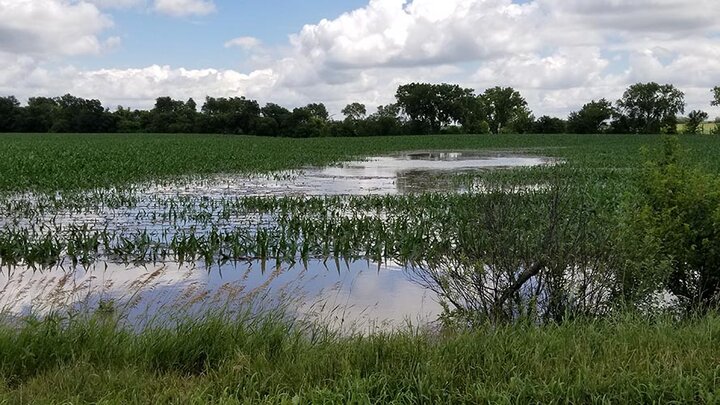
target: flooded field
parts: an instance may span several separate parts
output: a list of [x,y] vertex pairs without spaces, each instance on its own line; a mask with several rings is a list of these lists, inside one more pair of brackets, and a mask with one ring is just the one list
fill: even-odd
[[111,309],[123,314],[123,319],[138,328],[170,322],[177,317],[200,315],[209,310],[228,312],[281,307],[299,319],[320,321],[330,326],[362,331],[401,326],[406,323],[425,324],[437,318],[441,310],[433,294],[408,280],[401,266],[386,264],[380,265],[363,261],[339,263],[314,260],[305,265],[269,265],[256,262],[206,268],[189,264],[127,265],[107,262],[68,270],[57,268],[42,271],[20,268],[4,271],[0,300],[3,312],[17,316],[72,311],[81,313],[99,308]]
[[464,187],[452,182],[453,175],[481,170],[520,167],[529,167],[547,164],[552,161],[546,158],[498,153],[494,154],[475,152],[415,152],[379,157],[372,157],[365,160],[348,162],[325,168],[308,168],[304,170],[291,172],[282,172],[268,176],[242,177],[235,175],[222,175],[190,180],[159,187],[152,185],[146,190],[155,195],[161,194],[170,196],[187,195],[210,197],[235,196],[312,196],[335,195],[392,195],[428,192],[453,192],[462,191]]
[[453,195],[483,191],[475,182],[456,182],[453,178],[503,168],[540,166],[552,163],[549,159],[520,155],[446,151],[410,153],[372,158],[332,166],[258,176],[218,175],[139,185],[123,189],[93,190],[78,194],[13,194],[0,200],[0,258],[4,269],[0,281],[0,310],[9,314],[45,313],[68,308],[92,310],[109,306],[124,313],[131,324],[140,325],[170,316],[175,311],[193,315],[208,309],[248,305],[286,305],[300,317],[315,318],[341,327],[368,328],[424,323],[436,318],[441,309],[434,295],[408,279],[404,267],[415,259],[411,237],[448,241],[436,227],[449,223],[403,197],[424,198],[442,214],[443,201]]

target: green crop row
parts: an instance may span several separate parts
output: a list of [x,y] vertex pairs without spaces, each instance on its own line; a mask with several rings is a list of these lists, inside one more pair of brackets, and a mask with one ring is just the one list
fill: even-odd
[[[50,135],[7,134],[0,136],[0,191],[49,191],[106,188],[187,175],[204,175],[214,173],[264,173],[280,170],[325,165],[350,159],[410,150],[498,150],[527,151],[574,161],[588,167],[624,168],[637,166],[642,160],[640,147],[658,145],[660,139],[655,136],[585,135],[419,136],[415,137],[335,138],[310,139],[304,140],[238,136],[182,135]],[[720,146],[714,137],[685,137],[683,142],[692,152],[696,159],[716,171],[720,169],[720,162],[717,158]]]

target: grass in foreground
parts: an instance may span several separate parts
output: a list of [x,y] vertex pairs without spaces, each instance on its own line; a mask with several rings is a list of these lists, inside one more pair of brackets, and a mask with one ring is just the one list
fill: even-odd
[[414,332],[344,337],[295,327],[271,317],[232,322],[220,318],[183,323],[172,329],[148,330],[138,334],[115,328],[113,322],[77,320],[63,326],[60,321],[28,322],[19,328],[0,328],[0,403],[234,403],[251,402],[284,403],[717,403],[720,399],[720,318],[712,315],[699,320],[679,324],[665,320],[651,322],[629,316],[621,319],[591,322],[579,321],[547,326],[517,325],[468,332],[448,333]]

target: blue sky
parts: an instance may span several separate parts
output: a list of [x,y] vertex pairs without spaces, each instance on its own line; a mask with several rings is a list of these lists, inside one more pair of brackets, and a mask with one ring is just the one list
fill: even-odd
[[512,86],[521,92],[537,116],[544,114],[563,116],[595,98],[617,99],[631,83],[652,81],[674,84],[685,92],[688,109],[701,109],[720,116],[720,109],[709,106],[711,88],[720,84],[720,0],[274,0],[262,1],[200,0],[0,0],[0,95],[14,94],[23,101],[32,96],[55,96],[69,93],[82,97],[100,99],[105,105],[151,108],[156,97],[192,98],[245,96],[264,102],[275,102],[291,107],[322,101],[336,114],[349,102],[363,102],[372,112],[375,106],[392,102],[397,86],[414,81],[456,83],[480,91],[493,86]]
[[215,0],[217,11],[207,15],[183,17],[179,18],[160,14],[138,7],[116,10],[107,10],[113,17],[114,27],[105,34],[119,36],[123,43],[117,48],[101,56],[79,57],[75,63],[85,68],[94,69],[109,66],[127,68],[152,64],[183,66],[189,68],[236,68],[244,65],[247,54],[239,50],[225,48],[224,44],[233,38],[250,36],[260,39],[265,45],[281,47],[287,44],[289,35],[298,32],[306,24],[318,22],[325,18],[333,18],[343,13],[364,6],[367,1],[351,0],[320,0],[308,1],[286,0],[249,1]]

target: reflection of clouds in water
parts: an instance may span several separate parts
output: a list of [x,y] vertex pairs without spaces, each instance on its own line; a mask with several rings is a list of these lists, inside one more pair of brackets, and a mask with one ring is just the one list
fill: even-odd
[[202,282],[202,272],[194,271],[189,268],[177,265],[143,266],[128,266],[110,263],[100,263],[87,269],[80,267],[70,270],[59,268],[39,271],[23,268],[6,271],[0,277],[0,311],[16,314],[44,314],[52,311],[83,306],[91,307],[101,300],[112,300],[127,301],[137,298],[136,292],[144,291],[159,298],[160,292],[168,290],[182,291],[191,286]]
[[[312,194],[312,190],[320,191],[324,194],[395,194],[426,190],[444,189],[443,185],[435,184],[432,178],[443,173],[502,167],[525,167],[542,165],[548,162],[546,158],[526,157],[508,157],[498,156],[492,157],[454,152],[446,153],[428,153],[410,154],[393,157],[378,157],[358,162],[349,162],[339,166],[316,170],[309,170],[297,179],[297,183],[307,185],[308,193]],[[415,179],[411,187],[396,187],[397,183],[405,184]],[[314,186],[314,180],[323,180]]]
[[[398,324],[406,320],[414,321],[431,319],[441,311],[430,293],[407,279],[401,269],[390,266],[377,269],[377,265],[357,261],[336,271],[331,263],[327,269],[321,261],[312,261],[306,270],[302,266],[274,268],[270,263],[264,271],[259,263],[233,265],[209,270],[170,263],[159,266],[142,267],[100,263],[88,271],[80,269],[74,271],[54,270],[39,272],[20,269],[0,275],[0,309],[14,314],[43,313],[58,308],[84,305],[92,309],[100,299],[128,301],[133,315],[152,314],[164,309],[195,308],[240,304],[249,297],[262,296],[273,306],[293,300],[300,312],[306,309],[318,310],[320,301],[326,303],[325,308],[337,309],[349,323],[367,323],[387,321]],[[548,159],[523,156],[493,156],[464,152],[428,152],[381,157],[324,168],[311,168],[301,171],[258,176],[219,175],[174,182],[139,185],[132,197],[137,204],[136,208],[127,208],[124,203],[98,207],[98,211],[66,214],[60,213],[59,224],[91,224],[131,232],[152,227],[154,223],[144,223],[156,213],[160,218],[168,211],[168,204],[180,200],[194,204],[229,197],[303,195],[354,195],[407,193],[428,190],[448,190],[442,176],[456,172],[501,167],[535,166],[550,163]],[[241,218],[242,223],[252,226],[263,219],[250,216]],[[33,201],[32,193],[16,197],[25,201]],[[318,315],[333,317],[336,313],[323,311]]]
[[160,319],[181,310],[183,314],[199,314],[208,309],[228,309],[257,304],[259,299],[268,306],[289,305],[310,318],[330,320],[334,317],[344,317],[347,326],[354,326],[387,323],[396,327],[408,320],[417,323],[430,321],[439,314],[439,308],[429,292],[408,280],[400,267],[384,266],[366,262],[353,262],[336,269],[334,264],[325,265],[322,261],[311,261],[307,267],[275,267],[269,264],[264,271],[258,262],[209,270],[174,263],[145,267],[104,264],[97,265],[88,270],[80,268],[73,271],[58,269],[41,272],[20,269],[1,275],[0,311],[13,315],[42,314],[69,309],[94,311],[100,300],[113,300],[131,323],[140,324],[149,319]]
[[[225,196],[344,195],[395,194],[418,190],[409,190],[396,187],[399,178],[409,172],[429,173],[431,178],[435,174],[494,168],[523,167],[537,166],[550,163],[549,159],[540,157],[493,155],[469,152],[422,152],[395,156],[375,157],[362,161],[347,162],[334,166],[323,168],[313,168],[277,175],[265,175],[246,177],[234,175],[219,175],[197,180],[190,180],[180,184],[159,186],[155,185],[149,187],[145,192],[168,195],[179,194],[221,197]],[[434,188],[432,182],[427,181],[430,190]]]
[[[534,157],[490,156],[468,153],[432,153],[371,158],[366,161],[349,162],[326,168],[311,168],[301,171],[252,176],[230,175],[215,175],[190,178],[178,181],[160,181],[132,187],[128,190],[92,190],[85,195],[75,196],[82,204],[85,197],[94,204],[91,209],[54,208],[54,200],[40,199],[31,193],[25,193],[9,198],[23,206],[28,204],[28,209],[37,216],[31,221],[19,210],[4,211],[0,218],[0,224],[18,221],[18,226],[35,228],[46,225],[70,227],[87,225],[95,229],[132,232],[156,227],[157,222],[166,218],[171,207],[181,210],[197,207],[205,209],[213,202],[222,204],[242,197],[261,196],[388,195],[422,192],[452,191],[461,192],[467,189],[449,181],[449,176],[455,173],[498,167],[530,166],[548,163],[547,159]],[[250,226],[273,220],[268,216],[248,214],[233,218],[234,225],[243,224]],[[219,206],[212,214],[219,215],[222,211]],[[188,228],[194,224],[190,221],[185,224]],[[37,206],[43,206],[43,210],[36,210]],[[475,191],[483,191],[476,186]]]
[[379,273],[372,267],[348,272],[336,289],[323,292],[318,302],[323,306],[311,305],[309,310],[319,311],[316,315],[328,321],[334,326],[344,326],[355,329],[394,328],[406,326],[408,322],[414,325],[424,324],[435,320],[442,310],[431,292],[408,280],[400,267],[382,267]]
[[[153,212],[160,219],[166,214],[169,208],[177,203],[182,207],[188,204],[204,204],[211,200],[249,196],[354,195],[391,195],[428,190],[447,189],[440,184],[449,174],[498,167],[525,167],[551,163],[547,158],[520,156],[490,156],[467,152],[443,153],[428,153],[371,158],[365,161],[349,162],[325,168],[310,168],[299,171],[250,176],[231,174],[189,177],[184,180],[154,182],[135,186],[121,190],[90,190],[86,196],[78,196],[81,202],[85,197],[94,202],[98,195],[103,203],[90,210],[65,210],[48,212],[42,222],[61,225],[84,224],[112,229],[131,229],[153,224],[146,223]],[[39,197],[27,192],[9,198],[32,211]],[[23,218],[13,211],[4,214],[23,225]],[[55,202],[43,197],[43,205],[52,207]],[[0,224],[8,222],[9,218],[0,218]],[[132,201],[132,207],[128,207],[128,201]]]

